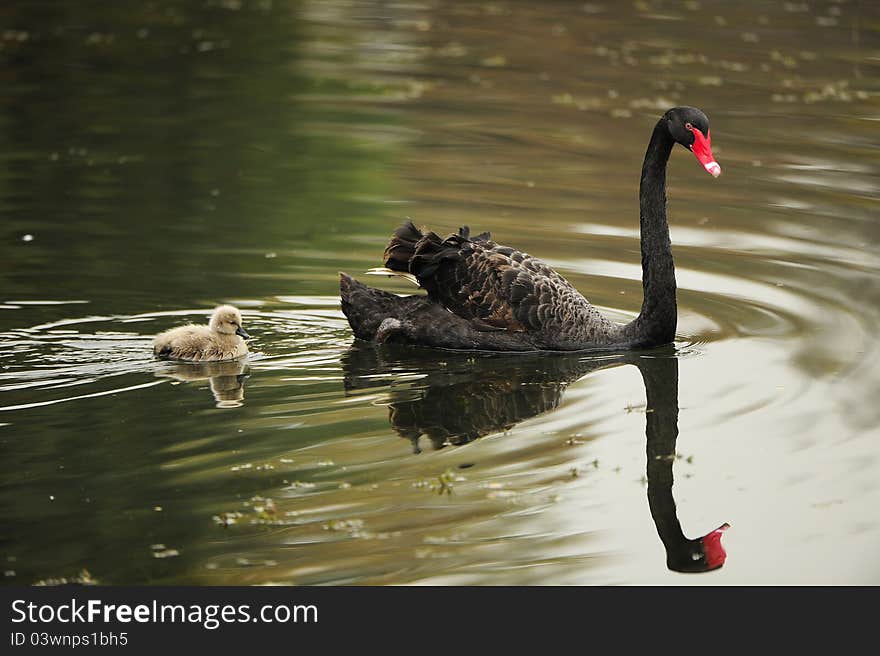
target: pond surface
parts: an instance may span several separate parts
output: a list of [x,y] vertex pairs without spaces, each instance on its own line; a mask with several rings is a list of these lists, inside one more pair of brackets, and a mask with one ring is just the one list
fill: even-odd
[[[131,5],[12,0],[0,9],[0,454],[0,553],[5,584],[87,580],[108,584],[679,584],[880,583],[880,257],[880,131],[880,10],[869,2],[429,2],[157,1]],[[641,306],[637,193],[641,158],[657,116],[678,103],[701,107],[712,120],[713,149],[725,173],[715,181],[681,148],[670,159],[668,197],[681,313],[675,347],[618,355],[505,356],[357,345],[338,306],[338,275],[380,266],[385,241],[406,216],[445,235],[463,224],[546,260],[611,317],[626,322]],[[150,336],[189,320],[202,322],[221,301],[242,307],[252,353],[247,363],[195,367],[154,361]],[[715,571],[688,575],[691,542],[726,523],[727,561]],[[406,294],[405,284],[367,276],[365,282]]]

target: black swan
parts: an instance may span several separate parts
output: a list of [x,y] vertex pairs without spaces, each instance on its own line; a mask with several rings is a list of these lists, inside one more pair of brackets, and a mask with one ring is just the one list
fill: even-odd
[[426,290],[428,294],[402,297],[363,285],[342,272],[340,278],[342,308],[357,338],[377,342],[396,342],[451,349],[521,351],[616,349],[653,347],[673,342],[677,323],[676,286],[667,219],[665,181],[667,162],[676,141],[692,152],[707,171],[716,177],[722,172],[712,153],[708,119],[700,109],[679,106],[666,112],[656,124],[643,162],[640,185],[640,226],[644,298],[639,316],[624,326],[608,320],[559,274],[540,260],[509,247],[497,245],[486,232],[472,238],[466,226],[444,240],[432,232],[422,233],[410,220],[397,230],[385,251],[385,268],[372,271],[407,277]]

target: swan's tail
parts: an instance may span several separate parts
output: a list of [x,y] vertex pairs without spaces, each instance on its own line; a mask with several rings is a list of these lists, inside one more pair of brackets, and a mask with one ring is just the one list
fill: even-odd
[[407,306],[412,303],[413,297],[401,297],[394,294],[370,287],[340,271],[340,292],[342,309],[356,337],[363,340],[380,342],[393,341],[395,336],[401,329],[401,320],[405,315]]

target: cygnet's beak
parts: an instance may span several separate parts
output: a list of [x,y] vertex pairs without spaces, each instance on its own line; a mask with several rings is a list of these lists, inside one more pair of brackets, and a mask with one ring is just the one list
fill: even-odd
[[251,337],[250,336],[240,325],[234,333],[240,336],[244,339],[248,339]]

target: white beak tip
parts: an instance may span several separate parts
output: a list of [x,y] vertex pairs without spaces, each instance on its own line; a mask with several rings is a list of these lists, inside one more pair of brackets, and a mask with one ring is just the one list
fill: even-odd
[[712,161],[705,164],[704,163],[704,167],[712,176],[717,178],[721,173],[721,167],[716,161]]

